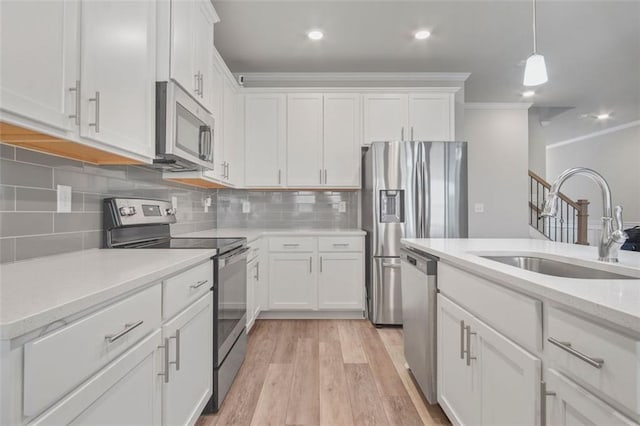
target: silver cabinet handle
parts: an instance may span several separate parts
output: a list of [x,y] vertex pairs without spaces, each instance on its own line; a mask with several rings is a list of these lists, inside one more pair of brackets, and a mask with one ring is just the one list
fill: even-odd
[[284,243],[283,246],[286,247],[297,247],[301,244],[297,243]]
[[333,243],[333,246],[336,247],[348,247],[349,245],[349,243]]
[[132,331],[136,328],[143,324],[144,320],[140,320],[135,322],[125,324],[125,325],[124,329],[117,333],[106,335],[105,338],[108,342],[108,343],[112,343],[116,341],[127,334]]
[[414,139],[414,128],[412,125],[410,131],[411,141],[415,140]]
[[309,260],[309,272],[312,273],[312,258],[310,255]]
[[401,141],[404,141],[404,130],[405,130],[403,126],[401,129]]
[[80,82],[81,81],[77,80],[75,82],[75,86],[69,89],[70,92],[75,92],[75,114],[67,116],[70,118],[74,118],[76,120],[74,120],[76,125],[80,125],[80,111],[81,107],[80,102],[81,102],[80,93]]
[[169,338],[165,338],[164,341],[164,345],[162,345],[157,348],[162,349],[163,349],[164,355],[163,363],[164,365],[164,372],[158,373],[159,376],[163,376],[164,378],[164,383],[169,383]]
[[225,178],[226,174],[226,164],[227,163],[224,162],[220,163],[223,170],[222,171],[221,177],[224,178]]
[[541,426],[546,426],[547,409],[546,400],[546,396],[554,396],[557,394],[554,392],[547,391],[546,381],[540,381],[540,392],[541,410],[540,408],[541,416]]
[[100,130],[100,92],[96,90],[95,94],[95,98],[88,98],[89,102],[95,102],[95,122],[93,123],[89,123],[89,126],[95,127],[95,131],[97,134]]
[[387,262],[386,263],[382,263],[382,267],[385,268],[399,268],[402,266],[399,264]]
[[202,280],[200,281],[199,281],[195,284],[190,285],[191,290],[192,289],[196,289],[208,283],[208,280]]
[[175,335],[176,336],[171,336],[170,339],[175,339],[176,344],[175,361],[169,362],[169,364],[174,364],[176,367],[176,371],[180,371],[180,331],[181,330],[177,329]]
[[260,278],[260,262],[257,262],[256,265],[256,274],[257,274],[256,278],[259,282]]
[[550,336],[547,340],[554,345],[567,352],[590,365],[598,369],[603,368],[604,360],[600,358],[594,358],[586,355],[580,352],[573,348],[570,342],[562,342]]
[[319,171],[319,183],[322,184],[323,182],[323,171],[321,168]]
[[195,95],[199,95],[199,73],[198,71],[195,75],[194,73],[194,92],[197,94]]
[[320,256],[320,266],[319,270],[322,274],[323,270],[323,258],[324,257]]
[[278,169],[278,183],[280,186],[281,182],[281,169]]
[[324,169],[324,183],[326,186],[327,182],[327,169]]
[[465,353],[464,345],[465,331],[465,325],[464,320],[461,320],[460,323],[460,359],[464,359]]
[[471,361],[473,358],[473,360],[477,359],[476,357],[472,357],[471,354],[471,335],[476,335],[476,333],[475,332],[471,332],[471,327],[472,326],[468,325],[465,328],[467,333],[466,340],[467,347],[466,352],[466,365],[469,366],[471,365]]
[[229,179],[229,174],[230,164],[227,162],[225,162],[225,179]]
[[203,75],[200,71],[199,73],[199,89],[200,97],[203,98],[204,98],[203,81]]

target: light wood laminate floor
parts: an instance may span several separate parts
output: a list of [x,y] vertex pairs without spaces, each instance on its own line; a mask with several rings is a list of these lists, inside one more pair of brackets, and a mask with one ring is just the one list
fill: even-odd
[[250,334],[247,357],[218,414],[201,416],[196,426],[231,425],[450,425],[439,406],[429,406],[423,399],[405,366],[403,351],[402,330],[397,328],[375,328],[366,320],[258,320]]

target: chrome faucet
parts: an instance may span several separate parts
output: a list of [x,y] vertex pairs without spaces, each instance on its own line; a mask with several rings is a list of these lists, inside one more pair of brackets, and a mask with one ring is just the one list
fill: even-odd
[[[622,210],[622,206],[616,206],[612,211],[612,204],[611,191],[609,186],[605,179],[597,172],[591,169],[582,167],[568,169],[561,173],[551,187],[542,212],[541,216],[546,217],[553,217],[557,216],[557,208],[559,193],[561,187],[567,179],[575,175],[583,175],[588,177],[596,183],[601,188],[603,200],[602,233],[598,249],[600,261],[618,263],[618,250],[628,237],[623,230]],[[615,219],[615,229],[612,223]]]

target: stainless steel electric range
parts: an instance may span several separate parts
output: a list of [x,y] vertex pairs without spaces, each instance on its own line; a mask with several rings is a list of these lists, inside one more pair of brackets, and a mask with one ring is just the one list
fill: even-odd
[[197,238],[171,237],[170,224],[176,223],[176,212],[168,201],[131,198],[109,198],[104,200],[104,240],[106,248],[143,249],[215,249],[213,287],[214,306],[213,319],[214,341],[213,354],[213,396],[205,408],[206,412],[217,412],[244,360],[247,346],[246,321],[246,275],[247,249],[246,238]]

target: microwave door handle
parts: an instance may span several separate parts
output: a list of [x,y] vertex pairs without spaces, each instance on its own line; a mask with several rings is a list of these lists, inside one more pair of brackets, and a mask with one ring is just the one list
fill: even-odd
[[198,158],[202,160],[206,159],[205,158],[205,153],[203,150],[203,144],[205,141],[205,135],[207,127],[205,126],[200,126],[199,132],[198,151]]
[[213,142],[213,138],[212,131],[211,127],[207,127],[207,143],[208,149],[207,156],[207,160],[211,162],[212,160],[212,151],[213,145],[212,147]]

